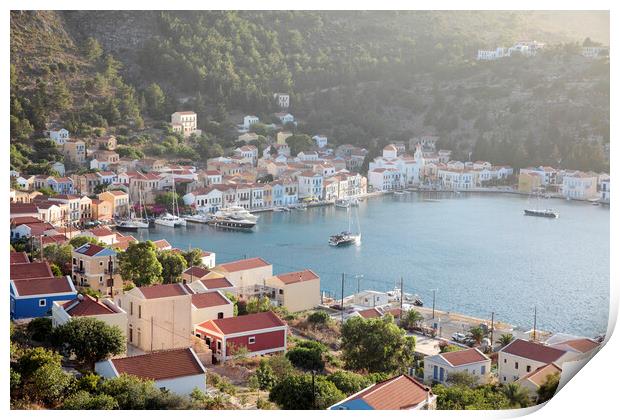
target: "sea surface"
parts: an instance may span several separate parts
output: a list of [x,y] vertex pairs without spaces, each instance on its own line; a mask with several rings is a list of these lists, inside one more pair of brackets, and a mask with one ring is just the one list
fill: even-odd
[[[432,290],[436,289],[436,308],[487,318],[494,310],[497,319],[527,330],[531,328],[536,306],[538,327],[546,330],[593,336],[606,331],[609,310],[610,208],[581,202],[549,199],[542,203],[512,194],[463,193],[459,194],[409,193],[405,195],[388,195],[369,198],[350,211],[329,206],[289,212],[262,213],[254,232],[225,231],[201,224],[189,224],[184,228],[156,227],[139,234],[144,240],[165,238],[174,246],[184,249],[196,247],[215,252],[218,263],[249,257],[259,256],[273,264],[275,274],[309,268],[321,276],[321,288],[336,297],[340,297],[341,277],[345,272],[345,297],[359,289],[392,290],[403,279],[405,292],[417,293],[428,307],[432,304]],[[348,228],[350,215],[354,232],[358,221],[362,235],[361,245],[335,249],[327,244],[329,236]],[[558,220],[523,216],[523,208],[536,206],[556,208],[560,213]]]

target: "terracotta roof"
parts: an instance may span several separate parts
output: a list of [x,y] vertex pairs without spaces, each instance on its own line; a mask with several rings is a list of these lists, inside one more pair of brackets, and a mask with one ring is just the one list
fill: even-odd
[[302,271],[280,274],[274,276],[285,284],[289,284],[302,282],[319,279],[319,276],[310,269],[306,269]]
[[517,339],[499,351],[506,353],[545,363],[551,363],[556,361],[566,353],[565,351],[557,349],[537,343],[526,341],[521,339]]
[[63,234],[55,234],[57,235],[47,236],[43,236],[42,235],[41,240],[44,246],[52,244],[63,244],[67,242],[68,241],[67,237]]
[[29,257],[28,256],[26,252],[16,252],[12,251],[11,253],[10,251],[10,264],[15,264],[30,263]]
[[106,305],[94,298],[88,295],[79,295],[76,298],[63,304],[63,307],[68,314],[72,316],[87,316],[113,314],[116,313]]
[[38,236],[36,237],[43,235],[44,232],[54,229],[54,228],[51,224],[44,222],[40,222],[36,223],[26,223],[19,225],[22,226],[27,226],[30,230],[30,235],[33,236]]
[[158,380],[175,378],[200,374],[204,374],[205,370],[201,363],[197,360],[190,348],[184,349],[172,350],[150,353],[142,355],[130,357],[114,359],[110,360],[119,374],[127,374],[136,376],[143,379]]
[[401,375],[376,384],[344,401],[355,400],[362,400],[371,407],[376,410],[403,410],[412,408],[426,401],[429,396],[432,395],[431,388],[422,384],[415,379],[407,375]]
[[45,261],[41,262],[26,263],[18,264],[14,264],[10,265],[10,280],[21,280],[37,278],[43,278],[52,277],[53,275],[48,263]]
[[219,291],[211,291],[213,292],[201,293],[192,295],[192,304],[197,308],[205,308],[210,307],[231,304]]
[[233,287],[233,284],[224,277],[219,277],[215,278],[211,278],[200,280],[201,283],[208,289],[213,289],[226,288]]
[[159,249],[161,250],[162,249],[171,247],[171,244],[165,239],[161,239],[159,240],[153,241],[154,245]]
[[19,214],[38,213],[38,209],[37,205],[30,203],[11,203],[10,206],[10,213],[13,214]]
[[253,258],[235,261],[219,265],[221,266],[218,267],[228,272],[235,272],[252,269],[269,266],[271,265],[259,257]]
[[367,319],[370,318],[376,318],[381,317],[383,316],[382,312],[375,308],[369,308],[371,309],[362,310],[357,312],[360,316]]
[[210,272],[208,269],[201,267],[196,266],[192,266],[185,270],[183,273],[184,274],[198,278],[202,278]]
[[74,292],[71,284],[66,277],[50,277],[43,278],[36,278],[13,281],[13,284],[19,296],[40,295],[59,293],[69,293]]
[[75,250],[75,252],[84,255],[88,256],[92,256],[96,255],[102,251],[106,249],[107,248],[94,244],[87,243],[80,247]]
[[474,348],[464,350],[445,353],[439,354],[439,356],[446,360],[450,365],[455,366],[459,366],[489,360],[487,357],[478,350]]
[[221,332],[223,334],[232,334],[257,330],[286,326],[287,324],[280,319],[277,315],[270,311],[266,312],[252,314],[228,318],[207,321],[200,324],[197,326],[200,328],[217,332]]
[[151,286],[141,287],[138,288],[142,293],[146,299],[153,299],[191,294],[184,285],[177,283],[171,284],[163,284]]
[[24,224],[39,223],[43,223],[44,221],[38,218],[30,216],[20,216],[9,219],[12,226],[18,226]]
[[94,228],[86,231],[86,232],[90,232],[92,235],[100,237],[103,236],[107,236],[112,235],[115,233],[113,231],[106,227],[97,227],[99,228]]
[[548,376],[557,373],[561,374],[562,370],[559,366],[554,363],[549,363],[549,364],[542,366],[531,372],[525,376],[519,379],[519,383],[526,380],[530,381],[539,387],[544,384]]
[[597,342],[587,338],[580,339],[576,339],[565,341],[556,345],[557,346],[567,346],[581,353],[586,353],[598,347],[600,344]]

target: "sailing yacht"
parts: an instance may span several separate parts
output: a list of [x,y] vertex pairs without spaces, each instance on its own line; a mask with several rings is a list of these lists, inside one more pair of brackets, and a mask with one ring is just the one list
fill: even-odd
[[348,230],[339,233],[331,236],[328,242],[330,246],[338,247],[351,245],[354,244],[359,245],[361,242],[361,231],[358,216],[356,212],[357,226],[357,234],[351,232],[351,208],[347,208],[348,216]]
[[154,223],[159,225],[171,227],[175,227],[186,226],[186,220],[180,217],[179,213],[179,209],[175,187],[174,172],[172,172],[172,190],[173,194],[172,209],[172,213],[166,212],[161,216],[155,219]]
[[[547,208],[549,209],[540,209],[538,204],[536,208],[524,209],[524,215],[528,216],[532,216],[550,218],[559,218],[559,212],[553,209]],[[537,203],[540,203],[541,190],[535,193],[537,198]]]
[[140,217],[136,217],[134,210],[130,210],[129,218],[121,220],[116,220],[115,225],[116,229],[123,231],[138,231],[138,229],[145,229],[149,228],[148,218],[146,213],[146,209],[143,204],[142,193],[141,188],[138,192],[139,196]]

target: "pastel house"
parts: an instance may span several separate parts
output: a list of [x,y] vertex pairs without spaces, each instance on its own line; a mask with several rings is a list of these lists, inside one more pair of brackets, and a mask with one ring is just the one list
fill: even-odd
[[233,317],[234,305],[222,292],[216,290],[202,293],[193,294],[191,299],[192,305],[192,324],[195,325],[209,320],[227,318]]
[[127,313],[119,307],[110,299],[101,299],[86,295],[78,294],[76,298],[68,301],[54,301],[52,308],[52,323],[54,327],[64,324],[77,317],[88,317],[100,320],[111,326],[116,326],[122,331],[125,336],[127,335]]
[[318,306],[321,302],[320,289],[320,277],[310,269],[300,271],[280,274],[266,279],[265,284],[273,288],[273,290],[271,298],[277,301],[279,305],[285,307],[292,312],[296,312],[311,309]]
[[95,371],[104,378],[116,378],[123,374],[132,375],[145,380],[152,380],[157,388],[169,391],[179,395],[187,396],[196,388],[204,392],[206,391],[206,380],[205,376],[206,370],[191,347],[173,350],[155,352],[137,356],[104,360],[95,364]]
[[543,384],[547,381],[550,376],[556,375],[561,375],[562,369],[554,363],[551,363],[540,367],[521,378],[516,382],[522,387],[526,389],[533,401],[537,398],[538,391]]
[[16,280],[10,280],[10,313],[11,319],[19,319],[41,317],[50,316],[53,303],[56,301],[61,301],[72,300],[77,296],[77,292],[70,278],[66,276],[64,277],[45,277]]
[[204,340],[207,346],[211,349],[216,360],[223,362],[235,356],[236,352],[242,348],[247,348],[249,356],[265,355],[286,350],[288,326],[274,312],[269,312],[258,313],[235,317],[211,320],[201,323],[195,327],[195,335]]
[[548,346],[540,343],[527,341],[518,338],[498,351],[498,379],[501,384],[513,382],[525,376],[539,368],[548,364],[554,363],[561,367],[562,363],[570,358],[570,354],[563,350]]
[[439,354],[425,357],[424,362],[424,379],[426,383],[431,383],[436,382],[446,384],[449,380],[451,375],[461,372],[467,373],[477,378],[479,384],[487,384],[490,378],[491,361],[488,357],[476,348],[472,348],[463,350]]

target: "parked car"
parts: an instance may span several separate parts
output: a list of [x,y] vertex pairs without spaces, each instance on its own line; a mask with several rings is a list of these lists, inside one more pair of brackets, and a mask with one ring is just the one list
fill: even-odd
[[465,341],[466,337],[465,334],[457,332],[452,335],[452,339],[455,341],[460,343]]

